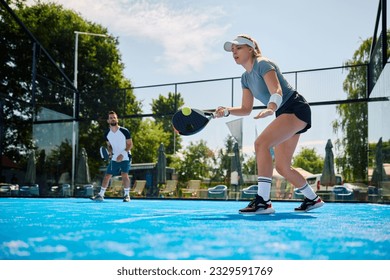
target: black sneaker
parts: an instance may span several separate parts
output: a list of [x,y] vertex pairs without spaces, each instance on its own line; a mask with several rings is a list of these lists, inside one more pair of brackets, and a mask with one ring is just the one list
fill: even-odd
[[91,200],[98,201],[100,202],[104,200],[104,198],[99,194],[96,195],[92,197],[90,197]]
[[270,199],[266,201],[260,196],[256,195],[255,199],[254,199],[249,203],[247,207],[239,210],[240,215],[241,214],[272,214],[276,211],[272,208],[272,204],[270,203]]
[[123,202],[130,202],[130,196],[129,195],[125,195],[123,199]]
[[300,211],[307,212],[313,209],[321,207],[325,204],[324,203],[320,197],[318,195],[315,199],[311,200],[305,197],[305,198],[303,202],[299,207],[295,208],[295,211]]

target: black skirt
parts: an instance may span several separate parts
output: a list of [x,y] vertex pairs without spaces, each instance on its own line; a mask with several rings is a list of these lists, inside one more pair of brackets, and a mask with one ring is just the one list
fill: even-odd
[[295,134],[300,134],[305,132],[309,129],[311,128],[311,110],[309,105],[303,96],[301,96],[298,92],[294,92],[294,94],[287,100],[288,101],[276,111],[276,117],[277,117],[283,114],[294,114],[301,120],[307,123],[306,127],[300,131]]

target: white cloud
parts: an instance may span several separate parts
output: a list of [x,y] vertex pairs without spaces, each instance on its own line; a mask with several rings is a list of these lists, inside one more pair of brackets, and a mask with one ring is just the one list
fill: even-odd
[[201,71],[205,64],[215,60],[221,55],[220,51],[213,53],[213,46],[220,44],[222,38],[229,27],[228,23],[221,25],[218,21],[225,16],[223,8],[212,6],[193,8],[178,7],[180,2],[173,1],[161,2],[139,0],[135,1],[125,0],[54,0],[54,2],[60,4],[81,14],[85,19],[102,25],[108,28],[110,33],[121,38],[125,37],[136,38],[150,44],[153,48],[153,53],[157,54],[154,59],[156,65],[160,70],[178,73],[190,71]]

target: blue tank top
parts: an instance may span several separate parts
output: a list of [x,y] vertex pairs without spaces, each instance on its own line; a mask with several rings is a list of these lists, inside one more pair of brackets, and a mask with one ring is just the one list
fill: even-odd
[[264,58],[254,60],[254,64],[251,72],[245,72],[242,74],[241,81],[242,88],[249,89],[254,97],[260,101],[265,105],[267,105],[271,94],[268,89],[265,82],[263,77],[268,71],[272,70],[276,71],[277,76],[282,89],[283,96],[283,100],[281,106],[290,98],[295,91],[294,89],[283,76],[278,66],[273,62],[265,58]]

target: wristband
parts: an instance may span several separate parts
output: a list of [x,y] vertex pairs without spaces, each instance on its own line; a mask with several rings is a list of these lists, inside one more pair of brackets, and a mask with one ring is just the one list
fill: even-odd
[[268,106],[271,102],[276,104],[276,108],[275,111],[277,111],[281,104],[283,99],[282,96],[277,93],[272,93],[274,94],[271,94],[269,101],[267,105]]
[[228,117],[230,114],[229,110],[226,108],[224,108],[224,117]]

